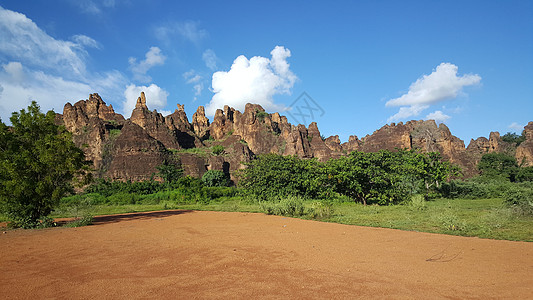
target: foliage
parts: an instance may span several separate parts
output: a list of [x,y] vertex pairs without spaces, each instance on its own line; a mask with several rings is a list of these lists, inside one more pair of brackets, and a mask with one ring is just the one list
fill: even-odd
[[264,122],[264,119],[270,115],[266,112],[262,111],[257,110],[259,111],[256,111],[256,117],[260,122]]
[[514,146],[518,146],[526,139],[525,132],[523,130],[521,135],[519,135],[515,133],[508,132],[501,137],[502,141],[510,143],[516,145]]
[[516,176],[516,181],[519,182],[533,181],[533,166],[529,166],[527,167],[520,167]]
[[292,196],[297,196],[316,199],[321,198],[326,198],[331,196],[331,190],[326,184],[324,169],[324,165],[315,159],[302,160],[295,156],[284,156],[276,154],[266,154],[264,155],[259,155],[258,158],[247,163],[247,168],[240,171],[238,175],[240,178],[240,185],[252,196],[260,200],[264,200]]
[[491,177],[496,178],[501,177],[513,182],[515,181],[518,170],[518,165],[516,161],[515,157],[504,153],[488,153],[483,155],[479,163],[478,164],[478,168],[481,172],[482,176]]
[[271,214],[278,215],[296,217],[305,215],[305,208],[303,200],[299,197],[293,196],[289,196],[282,199],[277,203],[269,202],[262,202],[262,208],[266,214]]
[[504,198],[506,204],[514,210],[512,211],[520,215],[533,215],[533,184],[528,184],[527,186],[519,185],[515,185],[510,189],[506,191],[503,198]]
[[399,163],[400,154],[384,150],[374,153],[366,153],[358,151],[354,151],[347,156],[328,161],[327,170],[328,181],[335,191],[351,198],[366,205],[370,201],[382,204],[391,204],[405,200],[408,194],[407,189],[401,184],[402,180],[401,174],[403,170],[403,164]]
[[158,166],[155,168],[159,171],[158,174],[164,181],[165,183],[169,184],[178,181],[180,177],[181,178],[183,174],[183,170],[179,168],[172,164],[166,163],[163,164]]
[[202,177],[202,181],[206,186],[213,187],[219,187],[228,186],[230,182],[228,176],[223,172],[219,170],[208,170]]
[[54,111],[48,111],[45,115],[34,100],[29,107],[18,112],[14,112],[10,120],[13,127],[9,127],[0,121],[0,208],[16,226],[27,227],[35,227],[42,223],[40,220],[50,214],[61,198],[72,190],[72,181],[85,173],[87,164],[82,151],[74,145],[71,135],[65,128],[54,123],[55,115]]
[[220,145],[216,145],[211,148],[211,149],[213,153],[214,154],[218,156],[219,155],[223,154],[225,150],[224,146]]
[[315,219],[321,219],[328,218],[332,216],[334,212],[333,202],[331,201],[314,201],[309,209],[307,214],[312,218]]

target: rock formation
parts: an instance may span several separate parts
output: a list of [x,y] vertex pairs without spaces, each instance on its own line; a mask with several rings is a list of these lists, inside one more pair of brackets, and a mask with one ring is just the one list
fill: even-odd
[[[501,140],[499,133],[491,132],[489,138],[482,137],[471,141],[466,149],[463,141],[453,135],[445,124],[438,125],[433,121],[415,121],[386,125],[361,139],[354,135],[342,145],[338,136],[324,138],[314,122],[307,127],[301,124],[292,126],[285,117],[277,113],[268,114],[259,104],[247,104],[243,113],[228,106],[217,110],[211,124],[205,114],[204,106],[199,106],[190,124],[182,104],[171,114],[165,117],[147,107],[145,94],[141,93],[130,119],[126,120],[103,101],[98,94],[90,94],[89,99],[79,101],[73,105],[67,103],[58,119],[73,135],[74,143],[83,149],[88,159],[93,161],[96,176],[118,180],[147,180],[157,173],[156,166],[163,164],[172,164],[184,169],[185,174],[200,177],[209,169],[221,170],[231,175],[232,180],[238,180],[234,176],[236,170],[244,167],[243,163],[249,161],[259,154],[274,153],[285,155],[295,155],[301,158],[316,158],[323,162],[354,151],[374,152],[384,149],[418,149],[423,152],[436,151],[441,153],[444,159],[460,166],[467,177],[477,173],[476,165],[483,154],[493,152],[505,152],[516,156],[517,160],[525,165],[533,165],[533,121],[525,127],[526,139],[518,148]],[[210,148],[218,145],[224,147],[224,153],[216,155]]]
[[533,166],[533,122],[529,122],[524,128],[524,132],[525,134],[526,140],[519,145],[516,150],[516,158],[518,163],[523,166]]

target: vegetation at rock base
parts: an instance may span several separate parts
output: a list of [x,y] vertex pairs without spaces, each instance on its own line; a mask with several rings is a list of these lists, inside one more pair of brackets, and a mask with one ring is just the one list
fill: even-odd
[[207,170],[202,177],[202,181],[206,186],[211,187],[224,187],[229,186],[230,182],[229,177],[223,172],[219,170]]
[[13,126],[9,127],[0,121],[0,208],[14,226],[27,228],[39,226],[45,217],[49,215],[59,203],[60,199],[72,190],[72,181],[82,175],[86,165],[83,152],[73,144],[71,134],[62,127],[54,124],[55,114],[52,110],[43,114],[35,101],[28,108],[12,114],[10,120]]

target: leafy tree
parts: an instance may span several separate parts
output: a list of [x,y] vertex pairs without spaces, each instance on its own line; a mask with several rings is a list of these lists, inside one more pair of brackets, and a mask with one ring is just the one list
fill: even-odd
[[530,166],[526,167],[520,167],[516,176],[516,181],[521,182],[529,181],[533,181],[533,166]]
[[519,135],[515,133],[508,132],[501,137],[502,141],[504,141],[513,144],[517,146],[521,144],[526,139],[525,134],[525,130],[524,132],[523,130],[521,135]]
[[0,120],[0,209],[12,221],[15,226],[34,227],[39,224],[39,220],[48,215],[58,203],[63,196],[72,190],[72,183],[74,179],[83,174],[87,167],[83,152],[73,144],[71,134],[62,126],[57,126],[54,122],[56,114],[52,111],[48,111],[45,115],[34,100],[26,110],[14,112],[10,119],[12,126],[8,127]]
[[513,182],[515,181],[516,174],[518,171],[518,165],[515,157],[504,153],[490,153],[483,155],[478,165],[478,168],[481,172],[482,176],[491,177],[502,177]]
[[229,179],[227,175],[223,172],[219,170],[208,170],[202,177],[202,181],[206,186],[213,187],[220,187],[229,186]]
[[303,160],[295,156],[284,156],[276,154],[266,154],[264,155],[259,155],[258,158],[247,163],[247,168],[240,171],[239,175],[240,179],[240,185],[244,187],[250,194],[262,200],[292,196],[298,196],[310,198],[326,198],[330,196],[330,190],[326,184],[324,169],[323,164],[319,162],[315,159]]
[[181,178],[183,174],[183,170],[179,168],[172,164],[165,162],[165,163],[156,167],[157,170],[159,171],[158,174],[164,181],[165,183],[169,184],[178,180]]
[[366,205],[370,201],[375,201],[381,204],[391,204],[405,199],[408,193],[405,187],[401,185],[402,179],[402,164],[398,163],[399,155],[390,151],[383,150],[375,153],[366,153],[358,151],[354,151],[347,156],[331,160],[327,164],[327,174],[329,182],[333,189],[339,193],[347,196]]

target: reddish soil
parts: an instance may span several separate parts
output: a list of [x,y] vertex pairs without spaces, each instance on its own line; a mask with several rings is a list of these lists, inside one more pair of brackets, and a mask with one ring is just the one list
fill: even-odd
[[97,217],[95,225],[78,228],[56,228],[41,230],[15,230],[0,234],[0,299],[34,299],[55,298],[59,299],[206,298],[244,299],[265,298],[386,298],[451,299],[492,298],[533,299],[533,243],[502,241],[342,225],[249,213],[168,211]]

